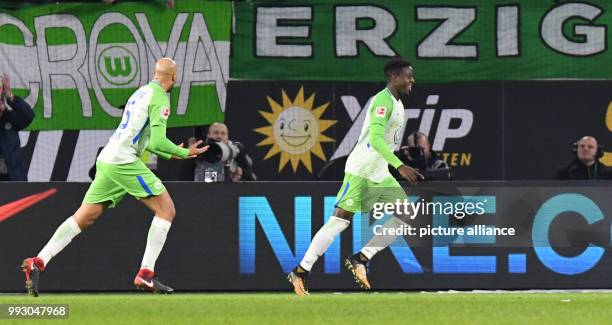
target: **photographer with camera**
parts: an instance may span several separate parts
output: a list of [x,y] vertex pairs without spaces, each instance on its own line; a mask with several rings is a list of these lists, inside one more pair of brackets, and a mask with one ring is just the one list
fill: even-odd
[[29,104],[19,97],[13,94],[10,85],[10,80],[7,74],[3,74],[0,78],[1,79],[0,88],[0,156],[4,159],[0,159],[0,170],[6,170],[9,181],[27,181],[27,173],[23,163],[20,141],[18,131],[26,128],[32,121],[34,117],[34,113]]
[[[198,157],[195,163],[194,177],[194,181],[213,182],[238,182],[242,180],[252,181],[256,180],[256,176],[253,171],[252,166],[252,160],[246,153],[244,146],[239,142],[230,141],[228,135],[228,129],[225,124],[216,122],[209,126],[207,134],[204,140],[205,144],[210,146],[208,151]],[[194,137],[188,141],[197,141]]]
[[451,169],[445,161],[439,158],[437,154],[431,150],[431,146],[428,137],[423,132],[415,131],[408,136],[407,141],[407,145],[401,147],[398,156],[402,162],[406,165],[416,169],[425,177],[425,180],[448,180],[452,179]]

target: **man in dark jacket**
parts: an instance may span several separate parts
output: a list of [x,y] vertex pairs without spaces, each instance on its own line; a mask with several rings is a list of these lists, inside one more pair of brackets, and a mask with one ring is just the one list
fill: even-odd
[[566,165],[558,169],[556,173],[556,179],[565,180],[581,180],[604,179],[612,179],[612,170],[608,167],[602,164],[599,160],[603,154],[603,149],[595,138],[590,136],[584,136],[574,144],[574,150],[575,158]]
[[7,168],[9,181],[27,181],[27,174],[23,162],[21,147],[18,131],[27,127],[32,121],[34,117],[34,113],[29,104],[19,97],[14,95],[10,87],[10,78],[5,74],[1,77],[0,96],[0,154],[4,159]]

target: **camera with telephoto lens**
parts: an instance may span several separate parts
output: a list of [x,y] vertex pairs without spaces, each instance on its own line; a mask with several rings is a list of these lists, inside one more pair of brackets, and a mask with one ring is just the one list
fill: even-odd
[[228,161],[236,158],[240,152],[240,144],[229,141],[227,144],[223,142],[218,142],[213,139],[208,138],[203,142],[209,146],[208,150],[197,157],[198,160],[206,161],[212,164],[219,162],[223,164]]

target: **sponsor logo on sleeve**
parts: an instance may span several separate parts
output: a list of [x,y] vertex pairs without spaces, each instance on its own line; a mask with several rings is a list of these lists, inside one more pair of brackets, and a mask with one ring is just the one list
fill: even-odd
[[165,119],[169,119],[168,118],[170,114],[170,109],[167,107],[162,107],[161,113],[161,117]]

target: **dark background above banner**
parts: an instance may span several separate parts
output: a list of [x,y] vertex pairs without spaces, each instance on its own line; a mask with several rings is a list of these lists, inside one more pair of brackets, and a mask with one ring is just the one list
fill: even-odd
[[[417,84],[411,96],[403,98],[407,120],[403,143],[408,135],[417,129],[429,136],[432,147],[451,165],[455,179],[553,179],[556,169],[572,159],[571,145],[582,136],[591,135],[597,138],[604,147],[612,145],[609,139],[612,128],[612,119],[606,120],[608,105],[612,98],[607,90],[612,87],[612,81],[536,81],[498,82],[470,82],[446,84]],[[280,81],[276,82],[232,81],[229,86],[228,109],[226,113],[226,122],[230,130],[230,138],[244,143],[254,159],[255,171],[262,180],[289,180],[342,179],[345,159],[357,140],[363,119],[358,119],[370,97],[384,87],[383,83],[318,82]],[[316,136],[322,134],[332,142],[320,142],[323,154],[322,159],[314,153],[317,145],[292,147],[280,135],[280,124],[289,117],[299,123],[309,120],[330,120],[336,123],[321,133],[314,130],[296,132],[295,136]],[[320,118],[312,115],[309,107],[297,110],[296,100],[301,88],[305,99],[314,96],[311,108],[326,107]],[[288,113],[279,113],[267,120],[259,111],[270,113],[275,103]],[[605,154],[603,161],[612,164],[611,154]],[[291,159],[299,160],[294,170]],[[271,130],[274,124],[277,128],[274,134]],[[254,130],[266,127],[261,133]],[[287,101],[283,104],[283,91]],[[310,161],[312,171],[307,167]]]
[[[552,179],[556,169],[572,159],[571,144],[583,135],[593,135],[611,152],[612,113],[607,115],[612,81],[541,81],[499,82],[470,82],[446,84],[417,84],[412,95],[403,99],[408,119],[403,139],[417,129],[429,135],[431,144],[452,167],[455,179],[495,180],[506,179]],[[261,180],[342,180],[346,155],[352,148],[360,132],[365,106],[370,97],[385,86],[381,83],[313,82],[281,81],[276,82],[232,81],[228,87],[228,106],[226,117],[230,140],[242,142],[253,159],[255,172]],[[88,130],[84,131],[34,131],[24,138],[24,157],[31,181],[89,181],[88,172],[93,165],[98,148],[105,145],[113,130]],[[280,127],[280,120],[290,118],[303,123],[317,121],[317,127],[297,133],[294,144],[300,144],[299,136],[310,135],[316,140],[292,147],[281,137],[275,137],[272,126]],[[166,161],[159,158],[156,171],[163,180],[191,180],[193,176],[193,161]],[[184,142],[195,133],[193,128],[170,128],[168,137],[176,143]],[[273,103],[286,108],[268,120],[263,116],[271,112]],[[602,160],[608,165],[612,164],[612,153],[606,153]],[[300,89],[302,89],[303,103],[298,103]],[[320,132],[319,123],[327,129]],[[287,97],[283,103],[283,90]]]
[[536,81],[532,82],[504,82],[504,104],[502,108],[504,112],[504,147],[505,179],[539,179],[551,177],[556,167],[564,164],[573,157],[571,152],[572,144],[585,135],[594,136],[606,150],[601,161],[608,165],[612,165],[612,96],[610,92],[612,82],[602,81]]

